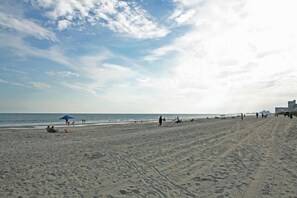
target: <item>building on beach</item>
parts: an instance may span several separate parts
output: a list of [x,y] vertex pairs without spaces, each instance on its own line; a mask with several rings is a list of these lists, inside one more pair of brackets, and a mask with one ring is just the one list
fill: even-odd
[[288,107],[275,107],[275,113],[282,113],[289,112],[293,112],[297,111],[297,107],[296,100],[292,100],[294,101],[288,101]]

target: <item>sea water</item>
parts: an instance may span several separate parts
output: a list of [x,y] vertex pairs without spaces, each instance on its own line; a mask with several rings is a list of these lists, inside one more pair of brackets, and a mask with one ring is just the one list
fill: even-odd
[[[37,128],[49,126],[61,126],[65,124],[65,120],[58,119],[66,114],[54,113],[0,113],[0,128],[24,128],[22,127],[30,128]],[[67,114],[74,118],[69,120],[70,123],[74,122],[76,126],[77,125],[85,125],[115,124],[119,123],[140,122],[149,122],[158,121],[160,114],[80,114],[76,113],[74,114]],[[218,115],[212,114],[162,114],[162,117],[168,120],[172,120],[177,118],[181,119],[185,119],[213,117]],[[83,123],[82,120],[87,120]]]

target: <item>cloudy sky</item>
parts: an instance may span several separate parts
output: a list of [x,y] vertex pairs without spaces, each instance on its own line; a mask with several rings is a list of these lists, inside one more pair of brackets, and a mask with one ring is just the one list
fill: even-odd
[[296,13],[297,1],[291,0],[114,0],[0,0],[0,112],[86,112],[109,113],[227,113],[260,111],[264,109],[274,111],[274,106],[286,106],[288,100],[297,99],[297,36]]

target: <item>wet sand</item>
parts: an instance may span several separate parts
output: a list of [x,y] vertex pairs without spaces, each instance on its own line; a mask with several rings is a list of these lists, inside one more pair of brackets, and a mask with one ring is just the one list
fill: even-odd
[[67,127],[69,133],[62,133],[50,134],[41,129],[0,129],[0,197],[112,197],[224,197],[297,197],[297,125],[296,116],[292,119],[281,117],[274,117],[262,118],[246,117],[242,122],[240,118],[230,119],[201,119],[190,122],[177,123],[165,122],[162,127],[158,127],[158,123],[139,123],[116,125],[75,127]]

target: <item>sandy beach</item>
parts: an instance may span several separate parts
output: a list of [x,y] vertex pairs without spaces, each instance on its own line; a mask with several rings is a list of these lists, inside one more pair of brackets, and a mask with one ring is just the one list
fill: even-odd
[[73,127],[67,127],[69,133],[46,133],[44,129],[0,129],[0,197],[134,197],[158,197],[162,198],[177,197],[297,197],[297,125],[296,118],[291,119],[282,116],[276,117],[272,116],[267,118],[246,117],[242,122],[240,118],[214,119],[199,119],[192,122],[175,123],[166,121],[161,128],[157,123],[136,123],[116,125]]

